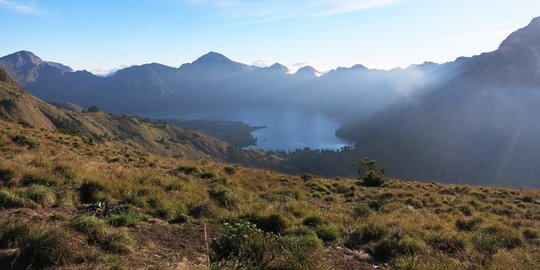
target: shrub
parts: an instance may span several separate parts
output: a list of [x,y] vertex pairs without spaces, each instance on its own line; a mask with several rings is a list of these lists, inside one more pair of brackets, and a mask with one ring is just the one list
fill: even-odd
[[469,220],[460,219],[456,220],[455,225],[458,230],[463,231],[471,231],[477,228],[477,226],[483,222],[482,219],[478,218],[467,219]]
[[182,173],[188,175],[197,175],[200,173],[200,169],[196,167],[192,166],[180,166],[176,168],[175,171],[176,172]]
[[478,233],[473,236],[471,240],[471,241],[476,249],[481,252],[487,255],[492,255],[496,253],[502,246],[502,244],[494,237],[488,234],[481,232],[483,233]]
[[502,246],[509,249],[515,248],[522,245],[523,242],[519,234],[515,233],[514,231],[507,228],[498,226],[497,225],[493,225],[483,228],[482,231],[484,233],[492,236],[498,241],[499,241]]
[[400,254],[413,255],[425,253],[428,249],[426,244],[423,240],[416,238],[415,238],[408,236],[404,236],[399,242],[399,250],[398,250]]
[[25,190],[24,195],[28,198],[37,203],[45,207],[49,207],[53,206],[56,202],[56,196],[53,190],[45,186],[35,185],[31,186]]
[[298,237],[294,236],[280,237],[270,233],[265,234],[253,224],[245,221],[230,223],[224,223],[223,236],[213,242],[212,245],[213,252],[212,261],[217,262],[222,266],[226,262],[232,263],[237,267],[240,265],[247,268],[232,268],[235,269],[289,269],[293,270],[308,269],[317,269],[320,262],[318,258],[322,244],[317,238],[306,236],[302,236]]
[[353,213],[355,217],[365,217],[369,215],[372,211],[371,207],[368,204],[362,203],[358,204],[353,208]]
[[322,241],[326,243],[330,243],[336,241],[341,235],[340,231],[335,227],[331,226],[322,226],[318,228],[317,227],[316,233],[318,238],[322,240]]
[[234,205],[234,201],[232,197],[232,192],[230,189],[223,186],[220,186],[209,189],[208,191],[210,198],[211,198],[216,201],[216,203],[222,207],[230,207]]
[[465,240],[462,238],[455,235],[450,236],[450,235],[439,234],[428,238],[428,244],[437,249],[449,254],[453,254],[460,251],[465,249]]
[[383,239],[378,242],[372,247],[370,251],[372,255],[375,259],[379,261],[386,262],[390,260],[399,255],[407,255],[411,256],[425,253],[427,250],[427,246],[422,240],[408,236],[404,236],[400,234],[393,234]]
[[530,196],[525,196],[521,198],[521,201],[528,203],[533,203],[534,201],[534,199]]
[[236,174],[237,170],[235,167],[227,166],[225,167],[224,168],[224,172],[229,175],[233,175]]
[[314,175],[309,173],[304,173],[303,175],[302,173],[301,179],[304,181],[308,181],[314,178]]
[[80,199],[82,203],[89,203],[106,202],[110,202],[111,198],[109,194],[109,190],[107,186],[100,182],[87,180],[83,183],[79,189]]
[[522,235],[528,240],[532,240],[537,239],[539,235],[538,231],[531,229],[525,229],[524,231],[523,229]]
[[372,223],[368,224],[359,229],[355,229],[352,233],[350,233],[345,242],[345,246],[352,249],[357,249],[366,244],[375,241],[379,240],[383,238],[388,234],[389,230],[384,226]]
[[132,227],[134,226],[145,219],[145,216],[140,214],[130,213],[125,213],[127,214],[116,215],[112,215],[108,218],[107,222],[111,225],[115,227]]
[[34,138],[23,135],[16,135],[11,138],[12,142],[13,142],[19,145],[26,146],[31,149],[32,149],[38,146],[39,144]]
[[214,241],[211,245],[213,251],[214,251],[212,259],[214,261],[218,261],[223,259],[227,259],[231,257],[236,257],[240,255],[241,250],[247,239],[252,238],[259,238],[263,236],[263,232],[259,229],[253,224],[246,221],[237,221],[233,223],[224,222],[223,227],[223,235],[218,239]]
[[25,205],[25,200],[21,198],[16,194],[13,193],[8,190],[4,189],[0,189],[0,206],[5,207],[24,207]]
[[198,219],[203,217],[210,218],[216,217],[214,211],[209,204],[205,203],[201,203],[203,204],[197,204],[190,207],[188,211],[188,215],[194,218]]
[[41,174],[26,174],[21,178],[20,183],[25,186],[33,185],[54,186],[58,185],[58,180],[54,178],[47,175]]
[[302,222],[303,225],[308,227],[315,228],[325,223],[322,218],[321,218],[317,216],[311,216],[304,218]]
[[383,186],[386,180],[385,176],[386,169],[380,165],[377,161],[366,158],[352,165],[357,168],[360,175],[361,182],[359,183],[363,186],[370,187],[379,187]]
[[214,179],[218,176],[217,175],[214,171],[204,171],[198,174],[199,179],[200,178],[203,179]]
[[274,214],[267,216],[261,216],[254,214],[249,214],[241,217],[241,218],[250,222],[256,225],[260,229],[265,232],[279,234],[283,233],[288,227],[288,223],[286,219],[282,215],[278,214]]

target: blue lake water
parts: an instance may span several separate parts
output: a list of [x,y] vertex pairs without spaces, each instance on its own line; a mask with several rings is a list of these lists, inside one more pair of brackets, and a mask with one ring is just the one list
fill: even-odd
[[335,136],[335,130],[340,127],[338,122],[320,113],[308,113],[291,110],[258,110],[241,110],[225,114],[217,113],[207,113],[187,114],[169,113],[153,114],[148,116],[154,118],[192,120],[196,119],[204,120],[240,121],[253,126],[265,126],[266,128],[257,130],[251,133],[257,138],[257,144],[254,148],[266,150],[287,150],[302,149],[306,147],[316,149],[337,150],[352,143]]

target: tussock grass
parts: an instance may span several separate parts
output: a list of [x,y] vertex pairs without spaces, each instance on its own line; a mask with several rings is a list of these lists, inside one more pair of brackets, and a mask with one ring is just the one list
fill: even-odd
[[[88,143],[80,138],[54,132],[46,132],[0,121],[0,147],[3,151],[0,157],[0,206],[4,208],[31,208],[36,211],[51,211],[65,213],[66,217],[49,221],[82,241],[101,254],[118,258],[129,266],[128,252],[137,251],[135,241],[129,231],[143,223],[146,215],[166,221],[182,216],[182,222],[201,224],[216,227],[225,220],[248,221],[266,234],[272,234],[275,239],[265,238],[261,244],[252,239],[241,248],[244,253],[235,257],[214,259],[212,268],[240,266],[249,270],[259,257],[268,266],[277,269],[316,269],[322,265],[310,265],[308,261],[318,261],[326,253],[322,243],[339,245],[367,252],[380,262],[387,262],[391,268],[416,269],[499,269],[533,269],[540,264],[540,191],[535,190],[414,182],[384,178],[381,184],[369,184],[357,179],[326,179],[311,175],[294,176],[222,164],[217,162],[162,158],[142,153],[127,147],[116,147],[112,141]],[[87,216],[74,216],[81,204],[103,203],[108,206],[120,205],[137,210],[111,214],[102,218]],[[31,149],[26,145],[11,141],[11,137],[22,134],[33,139],[40,145]],[[6,233],[6,238],[0,238],[0,246],[17,248],[21,240]],[[103,259],[106,269],[114,263]],[[111,157],[121,157],[115,162],[109,163]],[[248,247],[257,252],[249,254]]]

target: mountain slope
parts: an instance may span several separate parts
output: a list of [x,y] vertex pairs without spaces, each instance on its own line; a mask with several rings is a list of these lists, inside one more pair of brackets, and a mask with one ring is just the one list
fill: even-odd
[[141,151],[165,156],[212,160],[233,161],[255,160],[256,152],[243,151],[218,140],[200,133],[163,124],[144,121],[138,118],[111,114],[103,112],[81,113],[60,109],[42,101],[27,93],[16,84],[4,70],[0,68],[0,118],[14,122],[20,123],[47,130],[57,130],[73,134],[77,134],[99,142],[111,143],[132,148]]
[[366,121],[348,123],[339,130],[337,134],[357,141],[357,152],[379,160],[388,166],[395,176],[433,179],[456,182],[469,182],[524,186],[540,186],[540,158],[537,154],[540,150],[540,124],[537,120],[540,110],[540,18],[536,18],[526,27],[511,34],[496,51],[469,58],[458,59],[455,63],[455,77],[447,82],[408,102],[384,111]]

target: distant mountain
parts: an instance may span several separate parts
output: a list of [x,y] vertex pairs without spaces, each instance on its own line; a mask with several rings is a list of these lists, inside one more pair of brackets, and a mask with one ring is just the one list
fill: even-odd
[[455,62],[447,65],[445,79],[409,101],[385,110],[364,121],[354,121],[343,126],[337,134],[354,140],[358,143],[356,152],[379,160],[387,166],[394,175],[406,178],[435,179],[444,181],[540,187],[540,123],[538,119],[540,112],[540,42],[540,18],[536,18],[528,26],[513,33],[502,43],[498,50],[470,58],[460,58]]
[[20,51],[10,55],[0,58],[0,64],[18,83],[25,84],[35,81],[37,79],[41,69],[48,67],[53,67],[57,69],[61,72],[70,72],[74,71],[71,68],[61,64],[53,62],[46,62],[32,53],[28,51]]
[[[156,63],[122,69],[107,77],[100,77],[85,71],[72,72],[60,65],[44,62],[35,55],[23,51],[1,58],[0,63],[16,81],[38,97],[48,101],[64,103],[69,102],[86,107],[96,104],[107,111],[136,114],[154,113],[159,110],[167,112],[174,111],[193,114],[207,111],[226,113],[233,109],[250,107],[281,108],[285,106],[304,110],[321,111],[341,117],[350,117],[388,105],[404,96],[400,91],[400,85],[384,77],[391,76],[392,72],[370,70],[360,65],[349,68],[341,68],[322,76],[312,67],[304,67],[291,76],[287,67],[278,63],[266,68],[261,68],[236,62],[218,53],[211,52],[190,63],[184,64],[177,68],[168,67]],[[29,58],[23,68],[19,65],[16,56]],[[379,87],[380,77],[389,82],[383,88]],[[399,73],[408,74],[409,70],[400,70]],[[348,106],[349,110],[344,112],[343,108]]]

